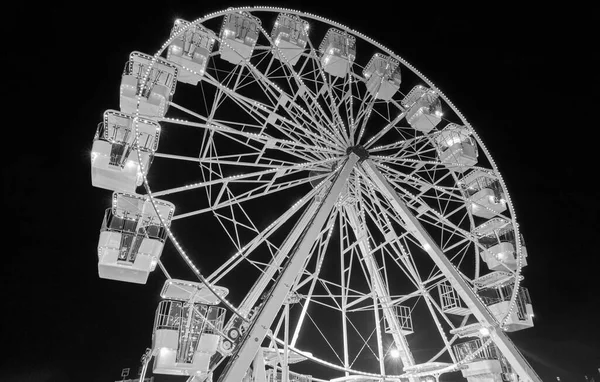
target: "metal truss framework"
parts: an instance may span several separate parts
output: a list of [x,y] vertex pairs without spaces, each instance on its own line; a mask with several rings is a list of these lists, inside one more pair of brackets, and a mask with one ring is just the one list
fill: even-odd
[[[490,273],[480,259],[486,248],[473,232],[481,222],[467,206],[475,204],[461,183],[462,175],[483,170],[500,183],[508,208],[494,216],[513,225],[518,237],[518,226],[510,198],[496,165],[472,127],[445,96],[432,83],[409,64],[375,41],[331,20],[290,10],[256,7],[217,12],[190,24],[210,31],[218,29],[223,16],[243,10],[264,17],[280,12],[305,18],[323,27],[333,27],[358,38],[363,52],[381,52],[399,61],[404,81],[394,95],[384,101],[366,85],[367,59],[349,61],[345,76],[334,76],[323,60],[324,54],[309,38],[296,66],[287,62],[271,34],[259,25],[259,35],[251,57],[239,65],[224,64],[218,52],[212,52],[192,98],[169,102],[169,115],[157,118],[165,133],[151,169],[143,174],[148,195],[172,201],[179,207],[168,234],[176,249],[200,280],[210,285],[235,285],[242,277],[253,280],[240,302],[222,300],[232,312],[250,323],[242,341],[230,358],[216,357],[211,364],[212,370],[228,359],[219,382],[238,382],[252,369],[262,346],[284,352],[280,364],[286,382],[291,374],[288,359],[292,352],[347,377],[359,375],[369,379],[418,378],[426,373],[391,373],[390,352],[397,349],[403,368],[434,362],[445,362],[436,373],[455,371],[470,360],[458,359],[451,348],[461,340],[455,332],[476,322],[490,331],[490,337],[523,381],[540,380],[502,329],[510,313],[500,320],[492,314],[476,293],[475,280]],[[172,232],[185,232],[186,227],[201,226],[218,222],[230,256],[201,271],[201,255],[185,251]],[[416,131],[405,119],[413,104],[403,102],[412,85],[423,84],[439,94],[446,112],[441,123],[428,132]],[[479,161],[458,172],[459,159],[443,162],[440,158],[439,135],[452,123],[465,126],[480,151]],[[441,284],[450,283],[470,312],[459,319],[446,311],[436,291]],[[434,349],[420,349],[409,337],[419,331],[435,333]],[[512,312],[521,276],[521,245],[517,241],[518,268],[503,270],[518,281],[509,305]],[[188,248],[200,246],[189,233],[181,242]],[[212,32],[219,44],[227,45],[226,39]],[[422,318],[413,324],[411,314]],[[381,75],[379,87],[388,79]],[[296,305],[288,302],[295,295]]]

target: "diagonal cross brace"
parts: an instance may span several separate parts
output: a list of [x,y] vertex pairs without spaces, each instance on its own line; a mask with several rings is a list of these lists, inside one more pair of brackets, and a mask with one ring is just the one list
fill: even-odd
[[301,272],[311,248],[314,243],[340,195],[353,169],[359,158],[356,154],[350,153],[313,220],[305,227],[298,227],[289,235],[297,238],[298,242],[289,256],[289,260],[285,263],[284,268],[267,297],[262,307],[256,315],[245,336],[232,356],[220,376],[217,382],[237,382],[241,381],[252,362],[276,316],[281,308],[297,277]]

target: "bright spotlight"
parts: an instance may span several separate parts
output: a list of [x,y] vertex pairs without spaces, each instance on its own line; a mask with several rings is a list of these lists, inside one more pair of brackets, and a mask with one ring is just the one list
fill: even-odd
[[392,349],[390,352],[391,357],[394,358],[398,358],[400,357],[400,353],[399,350],[395,349]]
[[479,333],[482,334],[480,335],[486,337],[490,335],[490,332],[488,328],[484,327],[483,327],[479,329]]

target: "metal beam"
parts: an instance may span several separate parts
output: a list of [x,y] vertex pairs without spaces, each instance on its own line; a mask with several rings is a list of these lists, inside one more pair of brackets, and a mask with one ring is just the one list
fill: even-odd
[[396,313],[392,304],[386,284],[379,270],[377,263],[370,250],[368,242],[369,237],[366,227],[366,222],[361,220],[357,212],[353,207],[345,206],[345,210],[350,224],[353,229],[355,237],[359,244],[360,251],[371,279],[374,292],[379,300],[384,314],[385,319],[392,331],[392,335],[397,349],[400,353],[403,366],[413,366],[415,362],[405,337],[402,332],[402,328],[396,316]]
[[272,281],[276,271],[280,269],[281,265],[292,249],[294,244],[300,235],[300,233],[310,222],[318,208],[318,203],[313,201],[306,211],[295,226],[291,233],[285,240],[280,249],[275,257],[261,275],[250,291],[245,297],[238,309],[242,314],[247,315],[254,306],[267,287],[269,282]]
[[432,238],[398,195],[382,173],[378,170],[374,162],[370,160],[365,160],[362,165],[372,182],[377,186],[383,195],[387,198],[404,221],[406,227],[420,243],[423,248],[454,287],[473,314],[482,325],[488,328],[493,341],[523,381],[528,382],[543,382],[510,339],[499,326],[498,322],[478,296],[464,279]]
[[245,336],[232,356],[218,379],[219,382],[240,382],[248,369],[253,360],[276,316],[302,269],[314,243],[340,195],[359,157],[351,152],[328,192],[326,198],[320,206],[316,215],[306,228],[302,227],[298,235],[299,239],[282,272],[272,288],[272,292],[268,294],[262,308],[258,311]]

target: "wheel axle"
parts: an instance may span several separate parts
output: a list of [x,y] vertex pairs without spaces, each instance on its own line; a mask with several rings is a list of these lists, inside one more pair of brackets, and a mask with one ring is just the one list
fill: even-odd
[[359,158],[359,162],[361,162],[369,158],[369,153],[367,149],[366,149],[361,145],[357,145],[355,146],[351,146],[347,148],[346,153],[348,156],[352,153],[356,154]]

